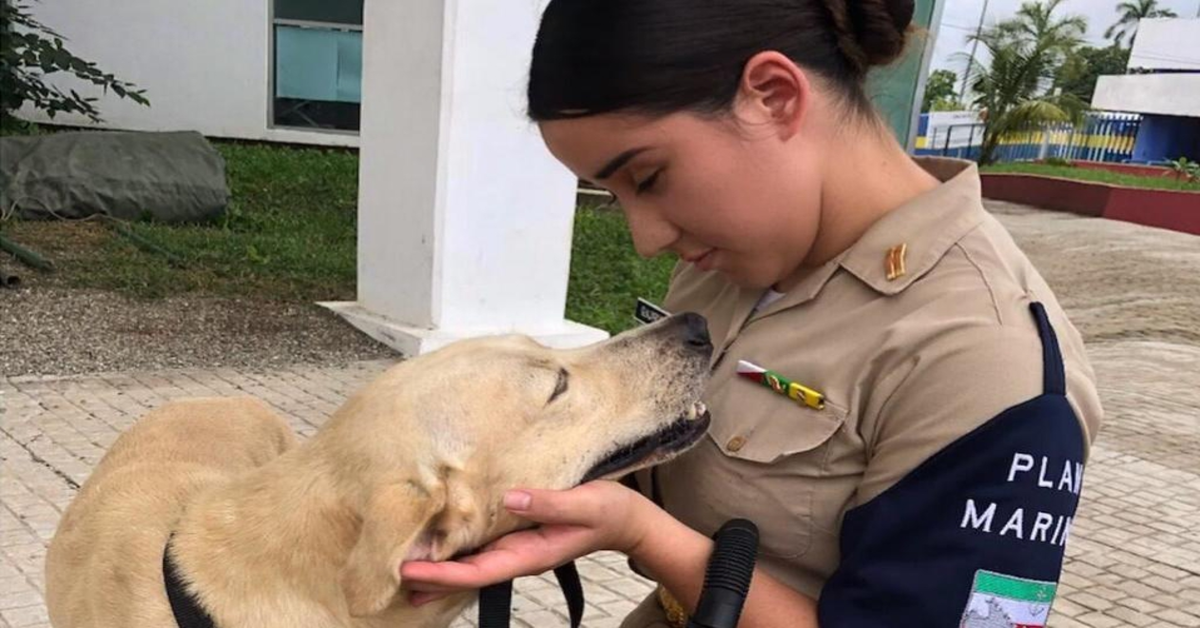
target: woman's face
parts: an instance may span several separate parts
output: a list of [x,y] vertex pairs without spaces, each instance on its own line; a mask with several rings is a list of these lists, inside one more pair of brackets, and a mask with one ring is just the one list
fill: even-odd
[[781,131],[770,118],[757,121],[753,111],[716,118],[683,112],[660,117],[608,114],[540,123],[541,132],[550,151],[579,177],[614,193],[625,213],[636,249],[644,258],[671,251],[703,270],[712,270],[745,287],[764,288],[782,280],[801,267],[812,246],[820,223],[821,165],[813,147],[802,145],[803,133]]

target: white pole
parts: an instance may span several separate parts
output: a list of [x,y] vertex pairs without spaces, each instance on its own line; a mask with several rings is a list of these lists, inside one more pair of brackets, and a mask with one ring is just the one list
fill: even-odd
[[576,181],[569,171],[551,157],[524,111],[529,57],[543,3],[514,3],[510,0],[366,0],[364,18],[364,56],[360,162],[357,302],[326,304],[368,334],[408,355],[423,353],[464,337],[521,332],[552,346],[571,347],[604,339],[606,332],[567,321],[564,314],[570,258]]
[[975,35],[976,39],[972,41],[972,45],[967,66],[964,72],[960,93],[959,101],[965,103],[968,84],[968,78],[974,65],[978,44],[978,38],[982,31],[988,6],[988,0],[984,0]]

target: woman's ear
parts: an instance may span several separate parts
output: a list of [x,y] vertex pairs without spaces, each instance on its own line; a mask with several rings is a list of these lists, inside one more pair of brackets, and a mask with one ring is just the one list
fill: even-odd
[[784,55],[775,51],[764,51],[755,55],[745,64],[735,100],[735,112],[739,120],[761,125],[769,125],[781,139],[789,139],[800,131],[803,119],[809,107],[812,95],[812,85],[806,72]]

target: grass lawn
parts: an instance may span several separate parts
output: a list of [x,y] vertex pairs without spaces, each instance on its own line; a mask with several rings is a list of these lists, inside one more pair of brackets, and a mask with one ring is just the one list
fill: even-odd
[[584,206],[576,211],[567,311],[568,318],[615,333],[633,326],[634,301],[638,297],[643,297],[660,304],[677,258],[667,255],[645,261],[636,255],[622,214],[616,210],[595,208]]
[[69,286],[114,290],[137,297],[152,298],[187,292],[200,292],[222,296],[254,296],[290,300],[315,300],[319,298],[345,298],[354,294],[355,256],[354,208],[356,200],[357,157],[350,152],[281,148],[253,144],[221,143],[216,146],[225,159],[232,200],[226,214],[217,223],[202,225],[171,225],[143,222],[130,224],[131,231],[182,259],[186,268],[173,268],[163,257],[143,251],[98,222],[16,222],[3,226],[7,236],[46,255],[60,267],[55,280]]
[[[214,144],[225,159],[233,199],[226,215],[213,225],[168,225],[143,222],[130,225],[135,234],[182,259],[182,267],[170,265],[164,256],[143,250],[98,221],[66,222],[11,221],[0,226],[5,236],[48,257],[59,269],[43,279],[0,252],[0,262],[11,271],[49,284],[110,290],[138,298],[159,298],[182,293],[245,297],[300,302],[352,299],[355,295],[357,155],[351,151],[222,142]],[[661,300],[674,260],[666,258],[648,261],[637,258],[620,212],[583,206],[576,213],[574,247],[567,311],[571,319],[616,333],[632,325],[633,298],[637,296]]]
[[985,173],[1012,173],[1040,175],[1090,181],[1122,186],[1157,189],[1195,191],[1200,192],[1200,183],[1177,180],[1171,175],[1158,177],[1142,176],[1069,166],[1021,162],[1009,162],[985,166],[980,170]]

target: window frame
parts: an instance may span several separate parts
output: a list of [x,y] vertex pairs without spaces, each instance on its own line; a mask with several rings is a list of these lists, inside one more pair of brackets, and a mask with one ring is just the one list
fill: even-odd
[[[353,24],[282,18],[276,17],[276,0],[268,0],[267,42],[268,49],[266,126],[268,130],[276,129],[292,131],[301,131],[355,137],[360,136],[361,130],[339,129],[281,124],[275,123],[276,108],[276,26],[283,26],[332,30],[361,33],[365,30],[362,24]],[[359,101],[360,111],[362,103]]]

